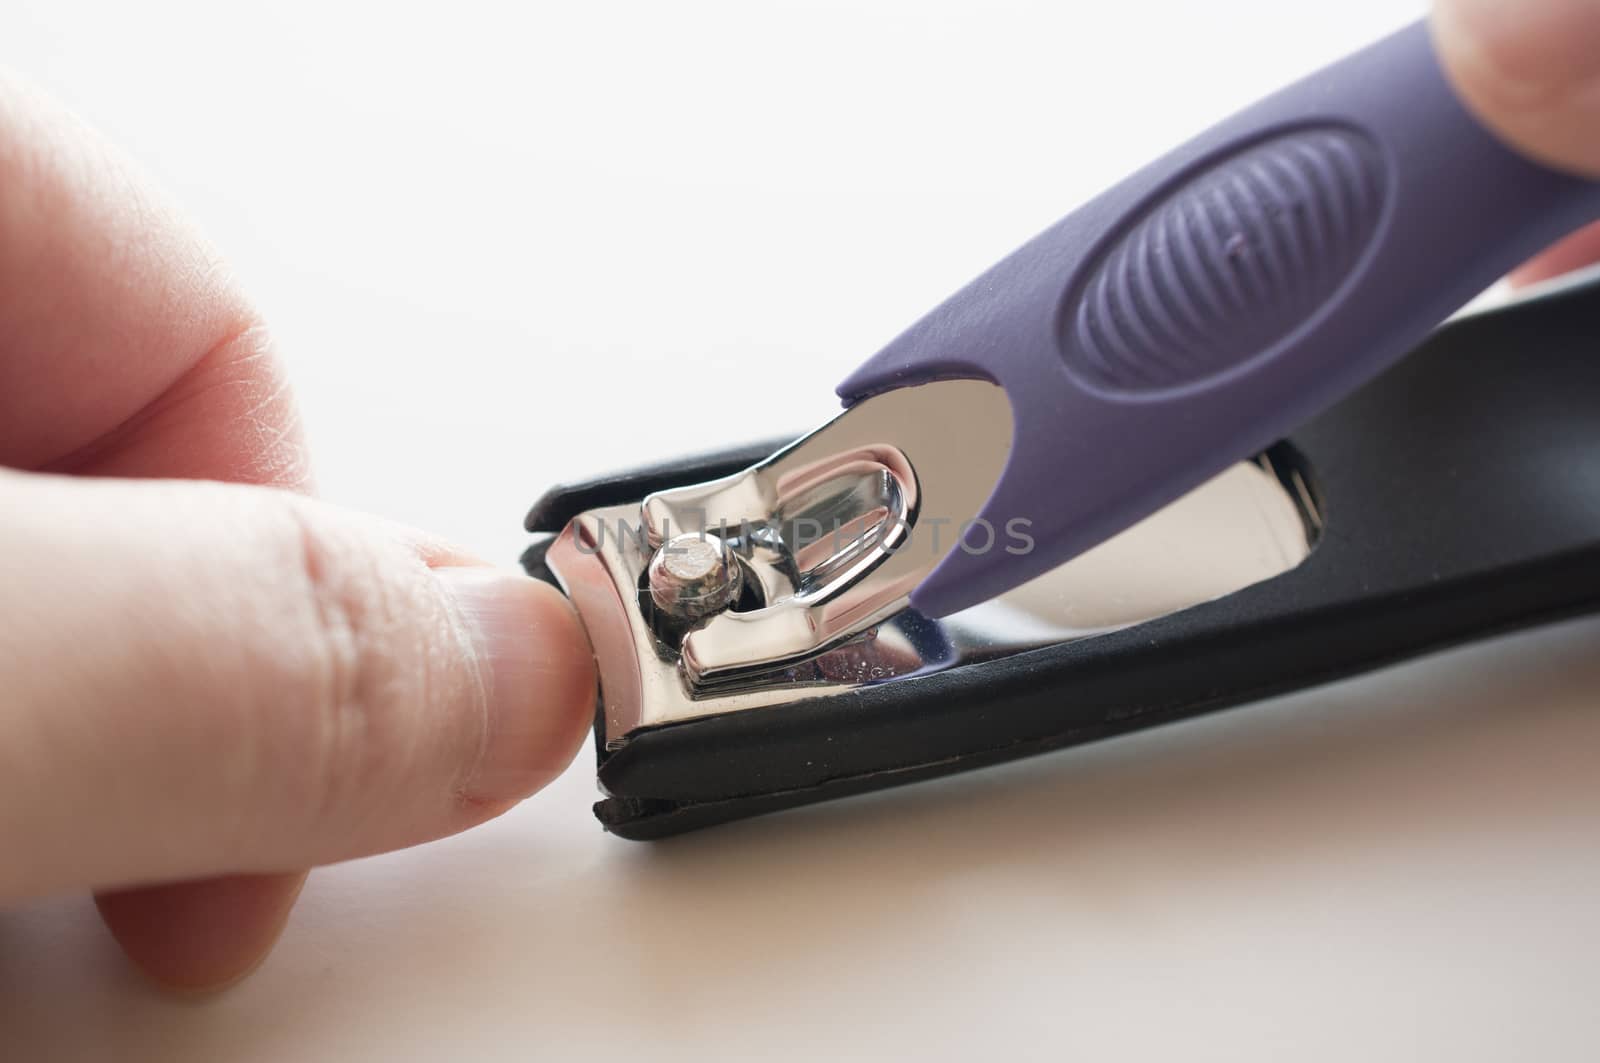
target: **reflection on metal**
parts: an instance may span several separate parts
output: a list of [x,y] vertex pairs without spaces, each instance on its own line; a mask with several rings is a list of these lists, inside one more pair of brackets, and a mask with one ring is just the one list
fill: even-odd
[[[754,477],[754,470],[713,484],[655,496],[647,503],[591,510],[574,519],[552,545],[545,559],[583,616],[599,660],[606,744],[614,749],[638,729],[763,706],[772,706],[999,658],[1132,625],[1229,594],[1292,569],[1309,555],[1320,522],[1310,489],[1293,453],[1281,447],[1253,462],[1242,463],[1103,545],[992,601],[936,622],[904,606],[904,596],[928,566],[922,559],[908,560],[899,574],[881,575],[900,555],[877,556],[867,533],[883,511],[905,506],[904,494],[921,486],[897,477],[893,455],[875,455],[859,466],[833,466],[819,478],[763,495],[778,477]],[[704,501],[714,528],[720,504],[751,513],[827,513],[861,533],[824,550],[781,523],[777,532],[730,533],[745,567],[745,593],[734,607],[690,629],[661,623],[645,576],[660,539],[616,534],[618,527],[638,527],[642,511],[653,536],[688,505]],[[858,597],[857,614],[871,622],[833,640],[813,623],[804,631],[778,622],[767,628],[734,619],[717,629],[760,636],[706,644],[724,667],[718,672],[685,661],[697,638],[729,618],[766,613],[765,621],[814,618],[820,613],[803,605],[809,593],[831,602],[875,573],[880,579]],[[770,468],[787,457],[786,473],[808,464],[807,440],[756,468]],[[954,504],[942,512],[976,512],[980,497],[965,510]],[[833,455],[855,450],[831,440]],[[791,603],[776,614],[768,602]]]
[[742,571],[733,544],[715,535],[683,534],[668,540],[657,550],[648,567],[648,582],[652,601],[656,608],[676,620],[692,621],[727,608],[736,601],[742,587]]
[[1010,407],[1001,388],[980,380],[952,380],[892,391],[866,399],[800,441],[747,470],[724,479],[652,494],[641,507],[651,547],[683,532],[710,533],[734,545],[761,596],[747,608],[725,609],[683,634],[679,653],[686,673],[697,684],[738,682],[741,677],[804,659],[893,615],[949,548],[938,549],[928,536],[915,534],[920,517],[964,519],[980,511],[1009,454],[1012,429]]

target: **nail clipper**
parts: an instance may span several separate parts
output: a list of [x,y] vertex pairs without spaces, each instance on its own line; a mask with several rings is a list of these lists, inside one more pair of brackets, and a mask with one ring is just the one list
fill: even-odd
[[[1458,103],[1419,23],[1269,97],[1142,169],[1034,238],[908,329],[838,386],[845,410],[814,433],[554,490],[532,508],[527,569],[563,587],[582,616],[598,659],[601,703],[596,722],[602,823],[623,837],[648,838],[1037,753],[1324,681],[1455,642],[1600,603],[1600,286],[1438,326],[1513,266],[1600,213],[1600,185],[1547,169],[1503,146]],[[1194,543],[1226,541],[1225,558]]]

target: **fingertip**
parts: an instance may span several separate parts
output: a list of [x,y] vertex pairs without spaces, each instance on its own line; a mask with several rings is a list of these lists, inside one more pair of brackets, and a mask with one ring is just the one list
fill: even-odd
[[1558,168],[1600,175],[1600,142],[1592,133],[1600,119],[1600,5],[1591,0],[1542,0],[1536,3],[1508,3],[1503,0],[1436,0],[1432,21],[1433,38],[1443,67],[1464,103],[1495,133],[1525,153]]
[[462,785],[462,796],[474,805],[496,806],[528,797],[558,776],[572,761],[592,725],[596,693],[596,675],[592,649],[574,609],[556,588],[519,574],[490,568],[445,568],[435,570],[471,638],[484,688],[485,734],[481,755]]
[[136,968],[163,989],[186,995],[213,994],[232,987],[258,969],[277,942],[307,877],[304,871],[231,876],[102,892],[95,896],[96,905],[110,933]]

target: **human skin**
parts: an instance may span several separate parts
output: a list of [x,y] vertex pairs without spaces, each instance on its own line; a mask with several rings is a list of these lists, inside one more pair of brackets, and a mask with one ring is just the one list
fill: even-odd
[[[1527,155],[1570,172],[1600,177],[1600,0],[1436,0],[1432,24],[1435,43],[1450,80],[1465,103],[1490,128]],[[1588,227],[1512,275],[1520,283],[1537,282],[1600,259],[1600,226]]]
[[[250,970],[272,947],[311,866],[440,838],[491,818],[542,787],[570,762],[590,721],[595,683],[590,649],[570,607],[550,588],[484,564],[445,542],[312,501],[311,470],[289,388],[266,328],[216,257],[104,142],[21,82],[0,79],[0,577],[7,607],[0,616],[0,904],[71,890],[92,890],[108,927],[136,964],[161,983],[192,991],[226,985]],[[1507,141],[1555,166],[1600,176],[1600,0],[1439,0],[1433,28],[1446,69],[1466,104]],[[1600,258],[1600,227],[1580,233],[1517,273],[1517,280],[1538,280]]]
[[70,116],[14,79],[0,84],[0,573],[6,605],[0,616],[0,904],[68,890],[92,890],[107,925],[135,963],[163,984],[190,990],[226,985],[253,967],[275,941],[310,867],[442,837],[494,817],[556,777],[580,746],[594,706],[593,656],[574,613],[557,592],[518,573],[498,571],[445,542],[312,501],[310,466],[290,390],[266,329],[214,254],[116,153]]

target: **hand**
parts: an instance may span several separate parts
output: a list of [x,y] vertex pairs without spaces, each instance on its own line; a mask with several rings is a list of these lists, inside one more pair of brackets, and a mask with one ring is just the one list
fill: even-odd
[[[1484,123],[1522,151],[1555,167],[1600,178],[1600,0],[1437,0],[1433,22],[1435,39],[1444,66],[1462,99]],[[1544,279],[1600,260],[1600,226],[1593,226],[1575,235],[1513,275],[1516,281],[1526,283]]]
[[161,982],[185,988],[211,988],[244,974],[270,949],[311,866],[440,838],[496,816],[558,775],[580,746],[595,704],[592,654],[575,616],[558,592],[518,574],[503,574],[442,543],[309,500],[309,471],[291,397],[263,327],[212,254],[88,130],[19,84],[0,80],[0,467],[0,747],[0,903],[68,889],[94,889],[104,920],[135,962]]
[[[108,925],[138,964],[162,982],[193,989],[225,984],[251,968],[275,940],[309,866],[441,837],[492,817],[539,788],[568,763],[590,722],[594,677],[585,637],[561,597],[529,579],[501,575],[440,542],[308,501],[309,473],[292,402],[263,327],[212,256],[93,135],[18,84],[0,81],[0,466],[0,510],[0,573],[6,601],[0,631],[0,902],[72,888],[93,888]],[[1490,127],[1534,157],[1600,177],[1600,4],[1592,0],[1439,0],[1434,26],[1442,58],[1463,99]],[[1600,228],[1579,235],[1520,272],[1527,281],[1600,258]]]

